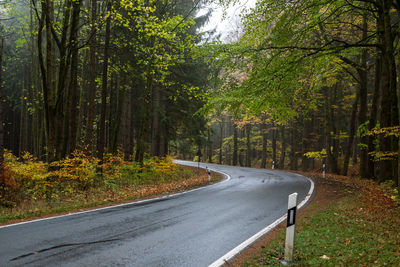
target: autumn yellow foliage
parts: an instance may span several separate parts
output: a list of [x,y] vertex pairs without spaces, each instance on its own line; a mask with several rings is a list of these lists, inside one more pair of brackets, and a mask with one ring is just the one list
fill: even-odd
[[166,157],[161,159],[157,157],[154,157],[144,162],[144,169],[149,169],[159,174],[160,173],[167,173],[174,172],[176,169],[176,164],[172,162],[172,157],[170,156],[166,156]]
[[49,164],[39,160],[27,152],[26,152],[19,158],[15,156],[9,151],[5,151],[5,163],[4,167],[7,171],[9,177],[7,184],[3,183],[3,192],[0,196],[0,204],[12,202],[16,203],[21,200],[34,200],[41,199],[45,200],[56,199],[63,197],[72,195],[79,192],[85,192],[93,188],[97,188],[102,187],[106,190],[116,190],[124,185],[131,184],[143,185],[146,184],[157,184],[167,177],[174,174],[177,169],[177,165],[172,161],[172,157],[168,156],[164,158],[155,158],[146,159],[142,167],[136,162],[125,161],[123,154],[119,152],[115,154],[106,154],[102,163],[96,158],[87,154],[82,151],[75,151],[68,157],[62,160],[53,162]]

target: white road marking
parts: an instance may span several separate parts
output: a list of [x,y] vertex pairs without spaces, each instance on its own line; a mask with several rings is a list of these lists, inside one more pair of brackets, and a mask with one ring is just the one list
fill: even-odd
[[[227,178],[219,183],[198,188],[183,192],[160,197],[116,205],[95,209],[79,212],[71,213],[63,215],[56,216],[33,220],[12,224],[1,226],[0,225],[0,229],[19,225],[54,219],[58,218],[87,213],[103,210],[137,204],[148,203],[160,200],[167,199],[199,190],[222,183],[231,179],[230,175],[224,172],[213,169],[209,170],[222,174]],[[287,213],[274,222],[263,229],[236,247],[214,262],[208,266],[211,267],[215,267],[224,265],[228,261],[232,259],[239,254],[245,249],[255,242],[260,238],[272,230],[276,227],[286,219]],[[312,195],[314,191],[314,182],[307,177],[297,174],[293,174],[300,177],[305,178],[309,180],[311,184],[309,191],[305,198],[298,206],[299,209],[307,203]],[[200,168],[206,169],[202,167]]]
[[[248,239],[243,242],[233,249],[227,253],[211,264],[210,263],[209,267],[216,267],[223,266],[224,264],[238,255],[244,250],[255,242],[260,238],[271,231],[281,223],[287,219],[287,213],[281,217]],[[298,174],[294,174],[296,175],[309,180],[311,184],[309,191],[306,196],[304,200],[298,205],[298,210],[307,203],[312,195],[314,190],[314,182],[309,178]]]
[[63,215],[54,216],[50,217],[32,220],[11,224],[0,226],[0,229],[20,225],[37,222],[59,218],[87,213],[103,210],[126,206],[130,205],[134,205],[157,201],[172,198],[181,195],[196,191],[225,182],[230,180],[231,176],[223,172],[212,169],[209,170],[222,174],[227,178],[222,181],[218,183],[210,185],[208,185],[198,188],[183,192],[173,194],[154,198],[137,201],[121,204],[94,209],[89,210],[85,211],[70,213]]

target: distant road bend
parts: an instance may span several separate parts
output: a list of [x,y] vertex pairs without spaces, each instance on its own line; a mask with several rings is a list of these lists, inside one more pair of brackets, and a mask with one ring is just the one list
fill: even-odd
[[[299,202],[305,198],[310,188],[310,180],[295,174],[277,171],[210,164],[200,164],[214,170],[224,172],[230,176],[229,180],[197,190],[167,198],[152,201],[126,204],[114,207],[8,226],[0,227],[0,266],[192,266],[207,266],[241,243],[273,222],[287,212],[287,199],[289,194],[295,192],[299,194]],[[181,164],[197,166],[195,162],[177,161]]]

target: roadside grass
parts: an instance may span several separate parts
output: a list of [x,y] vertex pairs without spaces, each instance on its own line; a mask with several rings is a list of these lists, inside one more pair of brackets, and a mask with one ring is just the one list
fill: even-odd
[[[353,189],[337,202],[318,212],[296,223],[295,258],[294,266],[399,266],[400,258],[400,209],[396,202],[386,194],[382,187],[364,180],[357,179],[357,183],[352,180]],[[279,233],[273,241],[265,245],[260,255],[255,255],[244,262],[243,266],[282,266],[281,260],[284,256],[284,247],[285,231]],[[350,180],[335,177],[331,177],[332,180],[340,180],[348,186]],[[311,209],[316,207],[311,205]]]
[[4,224],[31,219],[80,211],[138,200],[150,198],[184,191],[199,187],[216,182],[222,179],[222,176],[212,173],[210,183],[208,177],[204,170],[190,167],[176,166],[173,171],[160,173],[148,172],[142,172],[139,176],[137,172],[129,173],[130,165],[121,168],[122,178],[118,179],[107,180],[97,186],[94,186],[84,191],[76,191],[69,194],[62,195],[49,199],[25,199],[10,207],[0,206],[0,224]]

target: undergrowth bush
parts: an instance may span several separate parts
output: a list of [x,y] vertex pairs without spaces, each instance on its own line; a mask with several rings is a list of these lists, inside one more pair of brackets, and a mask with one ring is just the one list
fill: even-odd
[[13,178],[10,172],[8,167],[4,164],[3,163],[0,167],[0,205],[7,207],[12,207],[15,205],[14,201],[13,196],[15,196],[15,189],[16,189],[18,185]]
[[14,206],[24,200],[55,200],[71,196],[78,193],[86,192],[94,188],[115,191],[124,186],[137,186],[149,184],[160,184],[165,180],[169,181],[173,178],[177,176],[185,176],[184,172],[180,171],[178,175],[178,166],[172,162],[172,157],[160,158],[154,157],[145,160],[142,167],[139,163],[125,161],[122,153],[112,154],[106,154],[101,165],[98,159],[87,154],[81,151],[75,151],[68,158],[48,164],[39,160],[27,152],[18,158],[8,151],[4,153],[5,159],[3,177],[0,181],[0,205],[5,206]]

